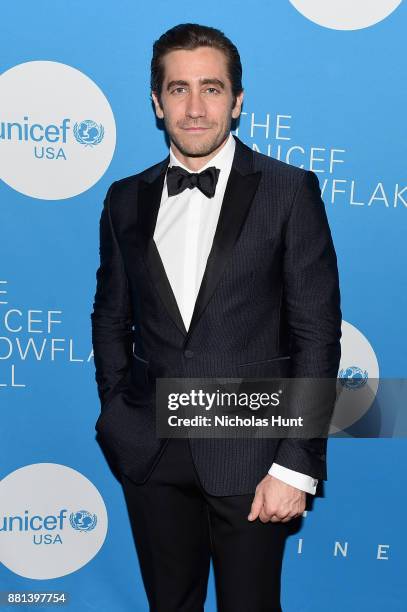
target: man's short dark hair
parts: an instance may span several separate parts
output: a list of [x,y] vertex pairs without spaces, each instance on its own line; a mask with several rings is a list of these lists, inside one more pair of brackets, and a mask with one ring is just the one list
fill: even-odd
[[233,107],[235,104],[237,95],[243,91],[242,82],[242,69],[239,52],[234,44],[219,29],[192,23],[185,23],[173,27],[163,34],[153,45],[153,55],[151,63],[151,90],[156,93],[159,101],[161,102],[161,95],[164,78],[164,68],[162,60],[165,55],[171,51],[178,50],[193,50],[200,47],[209,47],[217,49],[221,51],[225,54],[227,62],[228,74],[231,84],[233,99]]

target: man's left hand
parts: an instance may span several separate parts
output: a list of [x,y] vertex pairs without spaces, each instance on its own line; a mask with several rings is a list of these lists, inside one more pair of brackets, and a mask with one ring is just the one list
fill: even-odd
[[286,522],[301,515],[305,509],[306,499],[306,493],[268,474],[257,485],[248,520],[253,521],[258,517],[263,523],[270,522]]

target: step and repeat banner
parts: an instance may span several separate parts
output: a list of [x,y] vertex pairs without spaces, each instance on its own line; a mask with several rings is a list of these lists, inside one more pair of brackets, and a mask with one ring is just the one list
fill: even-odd
[[[255,150],[317,173],[337,252],[341,285],[343,321],[342,356],[339,377],[343,382],[342,398],[351,397],[358,410],[343,413],[341,436],[329,439],[328,478],[304,515],[300,529],[289,535],[284,556],[282,599],[284,612],[400,611],[407,609],[405,508],[406,504],[406,440],[394,424],[404,412],[400,403],[406,371],[407,150],[406,3],[398,0],[353,1],[347,0],[229,0],[223,4],[209,0],[196,9],[188,0],[145,2],[97,0],[3,1],[0,42],[0,610],[35,602],[38,609],[67,604],[72,611],[128,612],[148,610],[121,486],[114,478],[95,439],[94,425],[100,411],[95,382],[90,323],[99,257],[99,220],[106,190],[113,181],[138,172],[167,156],[164,134],[157,126],[149,93],[151,51],[154,40],[176,23],[195,22],[220,28],[237,45],[242,59],[245,99],[242,116],[235,134]],[[216,611],[212,570],[205,609]],[[352,396],[363,388],[371,390],[359,404]]]

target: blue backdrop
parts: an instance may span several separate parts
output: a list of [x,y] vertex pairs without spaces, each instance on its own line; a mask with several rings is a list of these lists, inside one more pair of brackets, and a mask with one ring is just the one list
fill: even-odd
[[[325,27],[308,18],[288,0],[207,1],[199,9],[184,0],[171,4],[158,0],[153,3],[90,1],[3,2],[0,28],[0,478],[31,464],[56,463],[82,473],[100,492],[106,506],[109,526],[104,544],[78,570],[41,580],[17,561],[13,567],[11,547],[22,534],[5,529],[4,517],[25,511],[51,514],[51,511],[13,505],[7,492],[6,510],[0,506],[0,591],[66,592],[71,595],[70,609],[108,611],[148,610],[120,485],[114,479],[95,440],[94,424],[99,412],[89,327],[98,265],[98,226],[103,200],[111,181],[133,174],[166,157],[164,133],[157,129],[149,96],[149,67],[153,42],[165,29],[187,20],[221,28],[237,44],[243,62],[244,110],[237,135],[254,149],[315,171],[318,174],[338,257],[344,319],[349,325],[342,367],[356,366],[373,375],[363,360],[363,345],[367,361],[374,355],[382,378],[405,378],[407,219],[406,154],[405,3],[376,23],[360,29]],[[301,531],[291,534],[284,553],[282,607],[287,612],[404,610],[407,608],[404,510],[406,504],[405,439],[330,439],[328,456],[328,480],[302,522]],[[56,62],[80,71],[101,89],[113,112],[116,127],[116,146],[112,145],[113,129],[99,143],[92,136],[88,147],[77,131],[67,159],[38,159],[38,177],[20,148],[28,145],[18,127],[9,128],[11,122],[24,123],[23,115],[44,126],[71,117],[69,137],[82,120],[95,120],[95,133],[101,139],[100,124],[108,125],[102,110],[94,108],[93,115],[80,114],[81,82],[57,117],[42,115],[38,103],[43,95],[45,105],[59,89],[64,92],[63,72],[60,83],[51,76],[40,92],[23,75],[19,84],[10,85],[5,74],[21,63]],[[104,146],[107,159],[90,187],[53,198],[46,182],[64,183],[59,174],[77,152],[97,156]],[[84,174],[96,158],[77,159],[77,172]],[[216,610],[211,573],[206,610]],[[362,347],[356,359],[349,357],[357,334]],[[14,112],[7,99],[13,86],[19,99]],[[52,549],[65,543],[48,545],[49,565],[52,565]],[[12,178],[12,165],[26,177]],[[75,510],[83,509],[78,497]],[[87,546],[83,538],[76,546]]]

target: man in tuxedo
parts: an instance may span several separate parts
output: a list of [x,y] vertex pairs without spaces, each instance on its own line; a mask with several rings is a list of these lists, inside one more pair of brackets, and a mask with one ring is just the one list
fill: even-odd
[[243,100],[241,61],[235,45],[219,30],[195,24],[180,24],[155,41],[151,66],[151,92],[157,118],[162,121],[170,142],[170,155],[141,173],[113,182],[107,194],[100,220],[100,261],[92,322],[92,332],[97,382],[102,408],[96,426],[102,447],[122,483],[150,609],[157,612],[194,612],[203,611],[210,562],[213,558],[218,609],[223,612],[260,612],[280,610],[280,581],[283,550],[289,521],[303,514],[307,492],[314,495],[318,479],[326,479],[326,439],[263,439],[157,438],[155,430],[155,382],[157,378],[244,377],[295,377],[336,378],[339,366],[341,313],[336,257],[316,175],[253,151],[230,133],[232,121],[239,117]]

